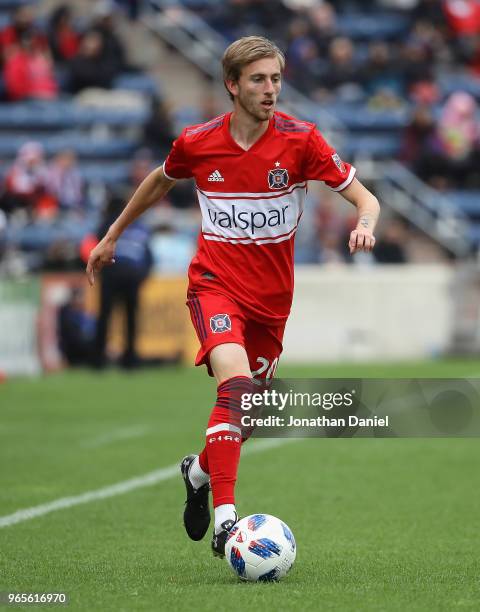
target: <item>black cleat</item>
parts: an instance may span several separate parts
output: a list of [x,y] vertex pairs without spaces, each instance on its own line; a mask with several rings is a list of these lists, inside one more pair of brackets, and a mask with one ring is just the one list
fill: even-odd
[[214,530],[211,545],[212,551],[214,556],[221,558],[225,558],[225,547],[228,536],[230,531],[238,521],[238,517],[234,520],[228,520],[222,523],[222,530],[217,535]]
[[187,497],[183,518],[185,528],[188,535],[192,540],[197,541],[201,540],[205,536],[210,524],[209,496],[210,486],[208,483],[196,490],[192,485],[189,478],[189,470],[192,463],[198,455],[189,455],[183,459],[180,466],[183,479],[186,487]]

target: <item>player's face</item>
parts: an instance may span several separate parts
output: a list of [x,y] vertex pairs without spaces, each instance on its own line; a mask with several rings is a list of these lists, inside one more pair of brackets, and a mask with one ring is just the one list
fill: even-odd
[[243,68],[241,75],[238,81],[232,85],[232,92],[235,97],[235,103],[250,115],[259,121],[265,121],[270,119],[273,115],[278,97],[281,87],[281,71],[279,62],[277,58],[265,58],[251,63]]

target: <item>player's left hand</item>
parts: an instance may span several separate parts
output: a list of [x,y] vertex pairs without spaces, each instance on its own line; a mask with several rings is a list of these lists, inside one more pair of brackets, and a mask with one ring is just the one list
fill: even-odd
[[115,253],[116,241],[110,238],[108,234],[97,244],[97,246],[91,251],[86,268],[87,279],[92,287],[94,285],[95,277],[95,273],[98,273],[105,265],[111,265],[115,263]]
[[351,254],[362,251],[366,252],[370,252],[373,250],[375,243],[375,238],[371,231],[367,229],[358,227],[351,232],[348,247],[349,245],[350,253]]

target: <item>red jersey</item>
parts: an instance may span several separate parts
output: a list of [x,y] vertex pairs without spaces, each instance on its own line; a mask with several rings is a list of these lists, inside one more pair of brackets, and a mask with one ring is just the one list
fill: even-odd
[[294,239],[306,197],[308,180],[321,180],[336,192],[345,189],[353,179],[356,170],[342,160],[323,138],[313,123],[304,122],[276,111],[265,132],[247,152],[235,142],[229,131],[231,113],[220,116],[206,123],[186,128],[175,142],[163,166],[165,174],[170,179],[195,178],[202,217],[202,226],[198,241],[198,250],[189,267],[189,289],[195,291],[213,289],[235,300],[253,320],[269,324],[282,324],[289,315],[293,295],[294,275]]

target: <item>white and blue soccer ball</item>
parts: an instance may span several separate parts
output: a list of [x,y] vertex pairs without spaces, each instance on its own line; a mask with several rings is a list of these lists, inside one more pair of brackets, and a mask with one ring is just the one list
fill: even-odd
[[296,558],[296,544],[292,531],[284,522],[273,516],[266,514],[255,514],[243,518],[237,522],[230,532],[225,547],[225,558],[232,569],[240,579],[253,582],[260,581],[277,581],[284,577],[290,570]]

